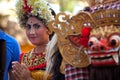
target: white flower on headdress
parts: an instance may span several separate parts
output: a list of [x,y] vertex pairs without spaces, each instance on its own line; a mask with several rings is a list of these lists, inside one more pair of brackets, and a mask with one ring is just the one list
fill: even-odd
[[21,17],[22,18],[25,16],[23,14],[27,13],[32,15],[36,15],[34,16],[39,15],[39,17],[46,20],[47,22],[48,23],[51,19],[52,21],[54,17],[53,16],[51,13],[51,11],[48,5],[47,6],[47,2],[44,0],[18,0],[17,4],[16,5],[16,9],[17,11],[16,12],[18,16],[18,17],[21,21]]

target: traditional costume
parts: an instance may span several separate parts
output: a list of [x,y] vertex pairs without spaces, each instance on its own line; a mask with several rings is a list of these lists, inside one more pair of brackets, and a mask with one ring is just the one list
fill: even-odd
[[[26,22],[30,16],[34,16],[41,20],[41,22],[43,22],[45,26],[47,26],[49,21],[53,20],[54,19],[54,15],[52,13],[51,9],[48,4],[45,0],[19,0],[16,5],[16,11],[17,9],[16,14],[17,12],[19,22],[21,27],[25,27],[26,23]],[[46,63],[45,56],[45,52],[34,54],[34,50],[33,52],[34,49],[31,50],[27,53],[22,53],[20,57],[20,61],[21,63],[25,63],[25,64],[31,72],[31,75],[33,79],[38,80],[44,80],[45,74]],[[49,77],[46,79],[49,80]]]
[[45,71],[46,65],[45,55],[46,54],[42,53],[36,55],[32,52],[34,51],[32,50],[27,53],[22,53],[20,57],[20,63],[25,63],[28,68],[31,72],[32,78],[36,80],[44,80]]

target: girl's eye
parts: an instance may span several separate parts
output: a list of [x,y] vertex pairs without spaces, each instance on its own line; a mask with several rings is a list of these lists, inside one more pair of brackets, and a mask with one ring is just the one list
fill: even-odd
[[96,37],[92,37],[89,39],[88,46],[90,47],[96,44],[97,44],[98,40]]
[[35,24],[32,26],[36,29],[39,29],[40,27],[40,25],[39,24]]
[[26,29],[28,30],[31,29],[31,25],[27,24],[25,28]]
[[114,35],[109,38],[109,42],[110,46],[115,47],[119,46],[120,42],[120,37],[118,35]]

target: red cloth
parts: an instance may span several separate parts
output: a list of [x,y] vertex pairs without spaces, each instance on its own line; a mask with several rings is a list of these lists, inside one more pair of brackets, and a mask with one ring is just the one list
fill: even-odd
[[66,64],[65,73],[65,80],[90,80],[88,79],[89,75],[88,70],[87,68],[78,68],[74,67],[69,64]]

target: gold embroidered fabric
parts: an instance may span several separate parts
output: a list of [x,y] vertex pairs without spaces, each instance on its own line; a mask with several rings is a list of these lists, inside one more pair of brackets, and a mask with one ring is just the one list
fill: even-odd
[[45,54],[41,53],[36,55],[32,53],[32,49],[30,52],[21,54],[21,62],[26,64],[27,66],[30,70],[38,69],[41,68],[39,69],[46,67],[46,65]]
[[[25,63],[31,72],[31,75],[34,80],[46,80],[44,78],[45,72],[46,62],[45,58],[45,54],[41,53],[39,54],[35,54],[31,53],[34,51],[32,50],[27,53],[22,53],[20,58],[20,62],[23,63]],[[46,79],[49,80],[49,77]]]
[[33,70],[32,72],[31,70],[31,75],[33,79],[38,80],[46,80],[44,79],[49,80],[50,80],[50,76],[49,75],[46,79],[45,75],[45,71],[43,70]]

